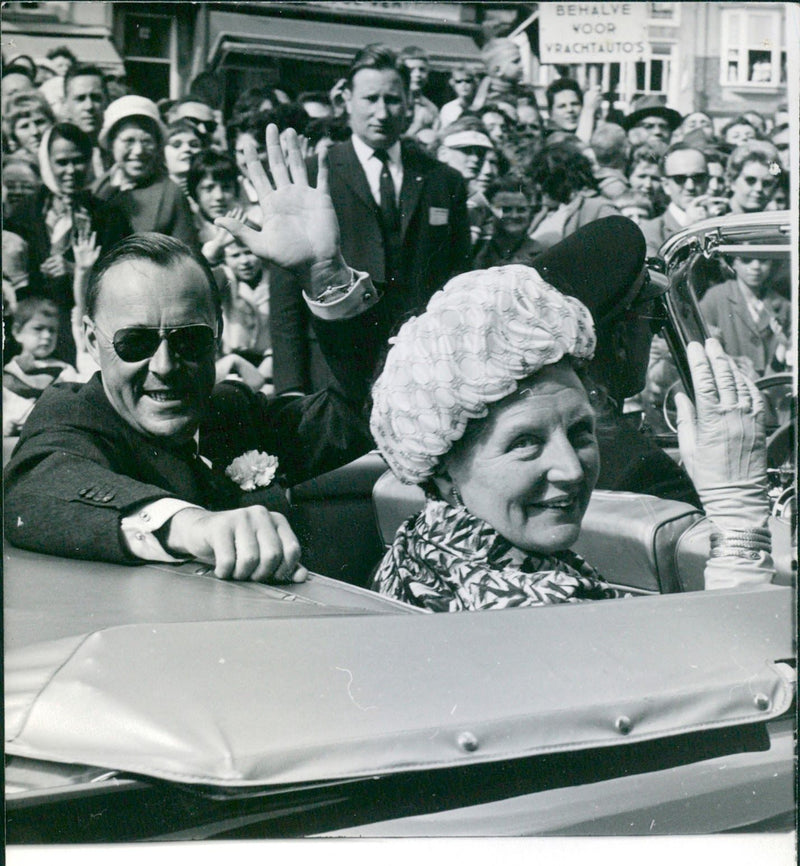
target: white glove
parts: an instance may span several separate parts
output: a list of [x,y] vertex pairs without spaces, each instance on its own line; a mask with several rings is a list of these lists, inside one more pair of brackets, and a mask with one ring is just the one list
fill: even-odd
[[[708,517],[722,533],[739,530],[760,530],[768,526],[769,510],[763,399],[756,386],[742,374],[732,359],[725,354],[718,340],[711,338],[705,342],[705,350],[698,342],[690,343],[687,352],[695,395],[694,405],[684,393],[676,394],[679,447],[684,464],[695,486]],[[709,560],[706,570],[706,588],[718,588],[746,583],[768,582],[773,575],[772,558],[765,552],[755,560],[735,555]]]

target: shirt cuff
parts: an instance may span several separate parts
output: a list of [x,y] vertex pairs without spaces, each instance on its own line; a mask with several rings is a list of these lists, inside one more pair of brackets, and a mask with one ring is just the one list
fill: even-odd
[[313,300],[304,292],[304,298],[311,312],[320,319],[330,321],[352,318],[362,313],[374,305],[379,300],[380,295],[373,285],[370,275],[366,272],[357,271],[350,267],[351,279],[349,285],[329,288],[317,300]]
[[156,531],[162,528],[176,513],[187,508],[199,508],[198,505],[177,499],[165,497],[151,502],[133,513],[121,518],[121,529],[124,541],[130,553],[141,560],[177,563],[187,561],[191,557],[176,557],[166,551],[155,535]]

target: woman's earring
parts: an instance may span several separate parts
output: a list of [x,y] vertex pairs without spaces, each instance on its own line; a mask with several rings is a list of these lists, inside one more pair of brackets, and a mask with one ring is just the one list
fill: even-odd
[[464,507],[464,503],[461,496],[460,492],[457,486],[453,483],[451,490],[452,496],[456,504],[461,507]]

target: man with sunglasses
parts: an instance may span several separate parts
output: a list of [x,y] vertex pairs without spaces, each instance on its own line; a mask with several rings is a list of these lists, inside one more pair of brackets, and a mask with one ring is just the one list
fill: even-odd
[[647,244],[647,257],[654,257],[664,242],[683,228],[709,216],[709,199],[706,194],[709,180],[707,161],[703,151],[681,142],[671,146],[662,159],[663,174],[661,181],[662,187],[670,202],[665,212],[661,216],[642,222],[642,228]]
[[[48,389],[31,413],[6,473],[5,526],[8,541],[25,548],[61,556],[126,563],[195,559],[212,563],[219,578],[284,582],[305,580],[298,542],[286,519],[288,504],[276,481],[289,486],[349,462],[373,446],[360,408],[366,387],[347,392],[335,387],[309,397],[272,400],[234,383],[215,384],[215,352],[222,324],[221,305],[212,273],[204,260],[178,240],[151,232],[128,237],[102,257],[93,269],[85,300],[84,331],[88,348],[101,371],[86,384]],[[370,291],[354,297],[350,290],[367,279],[348,269],[339,256],[337,223],[326,192],[308,187],[296,135],[289,143],[290,179],[275,126],[268,131],[268,152],[277,190],[270,186],[252,146],[246,158],[262,207],[265,225],[259,235],[234,220],[222,220],[242,241],[260,239],[259,253],[298,274],[311,306],[329,320],[331,339],[319,338],[342,382],[355,383],[349,349],[360,311],[372,302]]]

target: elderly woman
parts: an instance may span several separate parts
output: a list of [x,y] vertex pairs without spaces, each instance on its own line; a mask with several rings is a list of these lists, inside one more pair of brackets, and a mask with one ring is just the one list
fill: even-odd
[[3,107],[3,131],[8,149],[12,152],[21,151],[26,152],[34,158],[38,156],[39,145],[45,132],[56,121],[48,101],[37,91],[25,91],[16,93],[8,98]]
[[[610,295],[617,275],[632,272],[637,276],[626,281],[631,319],[648,312],[636,309],[644,288],[644,239],[633,254],[609,232],[605,244],[593,249],[577,234],[538,261],[536,269],[515,265],[461,274],[432,297],[425,313],[406,322],[393,340],[382,372],[372,390],[371,433],[391,469],[405,483],[423,485],[428,498],[423,512],[405,522],[376,574],[375,589],[433,611],[455,611],[616,597],[616,591],[568,548],[575,542],[599,471],[594,413],[580,369],[594,354],[595,338],[591,315],[581,301],[562,293],[580,280],[583,264],[574,244],[585,245],[584,254],[610,266],[596,269],[596,283]],[[763,406],[757,389],[736,368],[715,339],[688,348],[697,408],[683,395],[678,395],[680,449],[715,530],[705,576],[707,589],[770,581],[774,573],[770,552]],[[263,259],[280,243],[286,267],[304,264],[319,283],[328,284],[323,303],[342,305],[354,316],[366,313],[377,300],[367,274],[350,270],[341,257],[335,213],[327,189],[327,163],[321,158],[318,190],[310,188],[294,134],[288,138],[288,167],[274,125],[267,129],[268,154],[278,200],[286,207],[291,202],[292,220],[269,215],[273,189],[251,144],[246,147],[247,167],[266,217],[258,233],[234,218],[216,220]],[[306,212],[315,216],[313,232],[308,230]]]
[[[457,276],[431,300],[425,313],[402,326],[373,390],[372,433],[391,469],[402,482],[421,484],[427,495],[424,510],[401,526],[375,577],[374,589],[431,611],[456,611],[610,598],[619,594],[568,548],[575,542],[600,469],[594,415],[581,369],[596,347],[591,315],[581,302],[561,293],[533,269],[515,265]],[[692,471],[707,513],[719,530],[706,573],[706,587],[720,586],[734,578],[747,583],[771,580],[761,401],[756,388],[743,378],[715,341],[708,341],[705,353],[697,343],[689,347],[697,401],[697,419],[688,398],[681,403],[681,451]]]
[[764,211],[778,185],[782,169],[778,151],[771,143],[757,140],[750,140],[738,146],[729,156],[726,167],[726,177],[730,193],[730,212],[735,213],[754,213]]
[[113,203],[123,211],[136,232],[156,231],[175,237],[194,247],[200,247],[188,201],[182,191],[168,176],[164,161],[165,132],[156,104],[147,98],[129,95],[121,97],[110,104],[106,110],[98,141],[101,147],[111,153],[113,160],[112,168],[95,183],[94,192],[99,199]]

